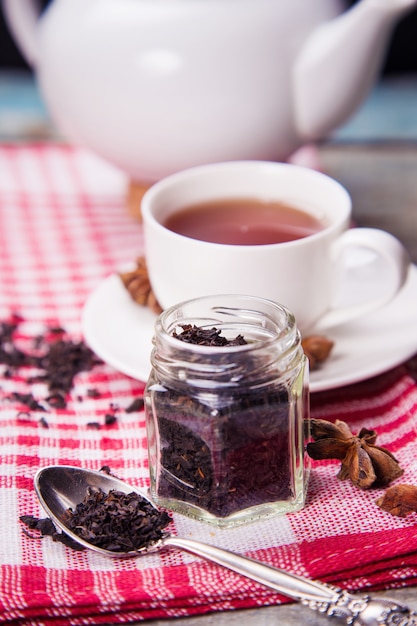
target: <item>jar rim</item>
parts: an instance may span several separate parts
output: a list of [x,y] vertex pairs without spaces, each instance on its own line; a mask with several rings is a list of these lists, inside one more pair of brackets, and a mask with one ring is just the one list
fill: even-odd
[[[270,343],[278,341],[292,346],[298,335],[298,331],[293,313],[285,305],[257,296],[238,294],[218,294],[198,297],[178,303],[164,310],[158,317],[156,323],[157,330],[171,346],[207,355],[227,350],[228,353],[243,352],[268,346]],[[223,330],[234,325],[249,329],[257,329],[261,333],[256,338],[252,337],[248,343],[240,345],[210,346],[184,342],[173,335],[174,331],[187,323],[192,323],[198,325],[199,320],[204,322],[204,326],[220,326]]]

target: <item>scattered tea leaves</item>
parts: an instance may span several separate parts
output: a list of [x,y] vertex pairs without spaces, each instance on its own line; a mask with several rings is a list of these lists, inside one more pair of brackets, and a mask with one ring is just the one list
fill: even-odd
[[48,518],[38,518],[34,516],[30,515],[21,515],[20,519],[28,528],[32,530],[39,530],[42,536],[52,536],[56,531],[55,527],[52,521]]
[[131,403],[125,410],[126,413],[138,412],[143,410],[144,406],[144,401],[142,397],[140,398],[135,398]]
[[100,397],[100,394],[98,390],[94,388],[91,388],[87,390],[87,397],[92,398],[96,398]]
[[[3,376],[10,377],[18,370],[25,367],[39,369],[40,373],[35,376],[27,378],[26,382],[30,384],[38,382],[42,382],[46,384],[49,394],[44,400],[52,407],[58,409],[66,407],[66,397],[73,387],[75,377],[79,372],[88,371],[101,362],[90,349],[81,341],[77,342],[69,339],[64,339],[65,331],[59,327],[47,328],[43,334],[34,338],[32,351],[24,352],[16,345],[15,336],[19,325],[23,320],[20,316],[14,315],[10,321],[0,322],[0,364],[7,366]],[[31,393],[25,394],[13,393],[10,398],[25,404],[31,411],[44,410],[46,409],[35,399]]]
[[75,550],[84,550],[85,548],[66,534],[61,532],[58,532],[50,518],[37,518],[31,515],[22,515],[19,520],[29,528],[29,529],[38,531],[41,534],[36,536],[31,534],[24,530],[24,532],[29,538],[34,539],[42,538],[49,535],[54,541],[59,542]]
[[24,393],[13,392],[10,397],[13,400],[19,402],[27,407],[32,411],[46,411],[47,409],[37,401],[34,397],[32,393],[22,394]]
[[38,366],[45,372],[33,380],[46,382],[49,390],[53,396],[58,393],[64,397],[73,387],[74,379],[77,374],[84,371],[90,371],[99,361],[92,351],[82,342],[75,342],[71,340],[64,340],[60,339],[49,345],[45,355],[39,358]]
[[[22,404],[27,410],[18,411],[17,418],[21,420],[24,414],[29,420],[32,411],[48,413],[52,410],[66,410],[69,395],[73,388],[76,375],[85,371],[89,371],[101,362],[90,349],[81,341],[77,342],[66,338],[66,330],[59,326],[50,327],[32,339],[30,351],[23,351],[17,346],[18,340],[17,330],[24,320],[21,316],[13,315],[8,321],[0,322],[0,364],[6,366],[3,372],[3,378],[11,378],[19,371],[19,377],[29,385],[37,383],[45,383],[48,392],[42,398],[36,397],[30,389],[27,393],[13,392],[4,399]],[[116,412],[120,410],[118,405],[111,403],[108,412],[104,417],[102,424],[97,421],[89,423],[87,427],[99,429],[103,426],[113,426],[117,421]],[[125,410],[126,413],[143,410],[144,406],[143,397],[134,399]],[[97,388],[87,388],[85,396],[92,399],[102,397]],[[24,367],[39,370],[34,376],[24,376]],[[48,425],[44,417],[37,421],[46,429]],[[82,402],[84,398],[79,393],[76,397],[78,402]]]

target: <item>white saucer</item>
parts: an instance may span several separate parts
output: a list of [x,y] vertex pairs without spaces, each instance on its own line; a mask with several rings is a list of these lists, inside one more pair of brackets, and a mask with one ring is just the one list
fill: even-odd
[[[311,373],[310,386],[312,392],[335,388],[363,380],[386,371],[413,356],[417,351],[417,266],[412,266],[406,283],[397,297],[384,307],[353,322],[329,330],[324,334],[336,342],[331,355],[321,368]],[[94,352],[105,362],[123,373],[146,382],[150,369],[150,357],[155,316],[150,310],[134,303],[117,274],[113,274],[104,280],[90,295],[83,310],[82,323],[85,340]]]

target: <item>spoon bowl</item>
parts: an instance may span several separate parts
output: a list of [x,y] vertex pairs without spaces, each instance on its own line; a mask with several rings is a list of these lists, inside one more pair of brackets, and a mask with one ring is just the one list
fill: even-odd
[[77,505],[83,501],[89,489],[101,490],[107,493],[113,489],[128,494],[134,492],[146,500],[157,510],[153,502],[140,490],[107,473],[100,471],[87,470],[76,467],[63,466],[49,466],[41,469],[36,473],[34,481],[35,490],[39,500],[48,515],[61,530],[75,541],[87,548],[111,557],[135,557],[144,552],[158,550],[161,546],[159,541],[138,549],[124,552],[105,549],[88,542],[75,533],[68,527],[67,518],[68,509],[75,509]]
[[34,481],[35,490],[42,505],[48,515],[60,529],[78,543],[105,556],[116,557],[130,557],[137,556],[157,550],[174,547],[179,548],[227,568],[300,602],[323,615],[342,619],[347,624],[357,623],[363,626],[376,626],[383,623],[401,623],[401,626],[417,626],[417,614],[412,612],[405,606],[389,599],[373,599],[368,596],[353,595],[342,589],[295,575],[226,550],[187,538],[182,538],[167,534],[157,541],[135,551],[121,552],[100,548],[82,539],[67,526],[67,510],[76,508],[84,499],[90,489],[96,490],[100,489],[106,493],[115,490],[128,494],[134,492],[146,500],[157,510],[152,501],[138,489],[106,473],[69,466],[56,466],[44,467],[37,472]]

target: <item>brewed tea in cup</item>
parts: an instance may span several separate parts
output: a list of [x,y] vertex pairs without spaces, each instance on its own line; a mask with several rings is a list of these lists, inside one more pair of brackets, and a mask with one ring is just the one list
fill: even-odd
[[[322,327],[343,323],[380,307],[394,297],[405,281],[410,263],[404,247],[395,237],[385,231],[367,228],[350,228],[352,205],[350,195],[340,183],[323,173],[293,164],[254,161],[242,161],[204,165],[179,172],[156,183],[144,195],[141,206],[144,226],[145,249],[150,281],[156,297],[163,308],[197,297],[214,294],[244,294],[266,298],[286,306],[294,313],[299,327],[303,332],[318,324]],[[383,271],[384,281],[379,280]]]
[[300,209],[278,201],[254,198],[224,198],[197,203],[174,212],[167,216],[163,223],[168,229],[181,235],[204,241],[222,244],[237,245],[262,245],[280,243],[297,240],[315,233],[325,227],[322,221],[317,217]]

